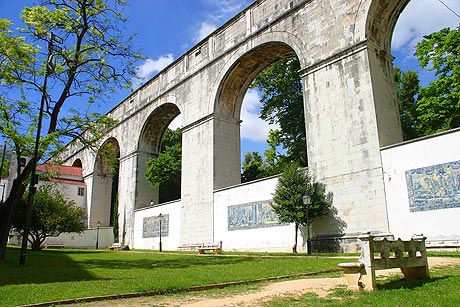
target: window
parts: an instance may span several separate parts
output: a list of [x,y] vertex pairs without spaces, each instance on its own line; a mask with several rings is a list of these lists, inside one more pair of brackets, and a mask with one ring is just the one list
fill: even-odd
[[85,188],[83,187],[78,187],[78,196],[84,196],[84,192]]
[[21,158],[20,161],[20,167],[25,167],[26,165],[26,159],[25,158]]

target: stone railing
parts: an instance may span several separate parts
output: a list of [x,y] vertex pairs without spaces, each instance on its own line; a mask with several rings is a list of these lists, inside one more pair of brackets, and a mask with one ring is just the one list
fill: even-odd
[[376,288],[375,270],[400,268],[403,273],[406,280],[421,279],[429,279],[429,273],[425,243],[426,238],[421,235],[413,236],[411,240],[407,241],[400,240],[376,239],[371,235],[367,234],[359,236],[362,246],[361,255],[358,262],[340,263],[339,265],[342,269],[349,284],[348,289],[358,291],[363,289],[369,291],[374,291]]

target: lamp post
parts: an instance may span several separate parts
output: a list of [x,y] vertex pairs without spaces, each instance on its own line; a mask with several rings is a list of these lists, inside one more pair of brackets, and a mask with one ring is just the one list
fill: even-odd
[[43,114],[44,110],[44,105],[46,97],[47,83],[48,76],[54,71],[55,65],[55,61],[53,51],[61,52],[62,48],[53,44],[54,43],[63,44],[63,39],[51,32],[48,43],[48,54],[47,63],[45,71],[43,87],[37,126],[37,129],[33,157],[31,163],[31,172],[29,189],[26,210],[26,217],[24,227],[24,232],[22,240],[21,250],[19,262],[19,267],[24,267],[25,263],[26,254],[28,238],[30,230],[30,222],[31,218],[33,197],[36,190],[35,186],[38,182],[36,175],[36,168],[38,157],[38,153]]
[[159,219],[159,251],[162,252],[162,223],[163,215],[160,213],[158,217]]
[[101,224],[101,223],[99,220],[97,223],[97,229],[96,244],[96,249],[98,249],[99,245],[99,231]]
[[307,254],[310,255],[311,255],[311,243],[309,227],[309,206],[311,203],[311,197],[307,194],[306,193],[303,197],[303,202],[306,206],[306,218],[307,236]]

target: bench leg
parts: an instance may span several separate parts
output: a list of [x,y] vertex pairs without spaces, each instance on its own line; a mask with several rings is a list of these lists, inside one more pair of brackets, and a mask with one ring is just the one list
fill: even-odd
[[353,291],[360,291],[361,289],[360,284],[359,286],[361,275],[361,268],[357,267],[342,267],[343,272],[344,276],[348,283],[348,285],[347,289]]
[[368,291],[372,291],[376,290],[376,279],[375,270],[370,266],[366,266],[362,268],[362,274],[361,278],[360,285],[364,290]]
[[400,268],[403,273],[406,280],[426,279],[429,279],[429,273],[428,266],[423,266],[419,267],[416,267]]

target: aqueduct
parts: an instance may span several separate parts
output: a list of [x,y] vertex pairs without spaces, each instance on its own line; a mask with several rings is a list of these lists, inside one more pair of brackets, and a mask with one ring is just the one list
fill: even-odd
[[[258,0],[207,37],[142,86],[108,113],[119,122],[101,143],[113,143],[119,152],[119,174],[118,191],[120,235],[128,245],[132,245],[134,238],[134,211],[149,205],[151,199],[157,199],[158,192],[149,185],[144,176],[147,159],[158,154],[162,136],[168,125],[178,114],[182,114],[183,128],[182,187],[180,205],[180,243],[215,241],[214,191],[240,183],[240,112],[244,94],[257,74],[274,61],[289,55],[295,55],[300,59],[306,123],[298,123],[306,126],[309,167],[318,180],[325,182],[334,195],[334,205],[347,225],[345,233],[349,234],[364,231],[388,232],[388,222],[383,173],[380,152],[381,147],[401,142],[402,138],[395,92],[390,44],[393,30],[399,15],[410,0]],[[112,179],[102,179],[97,167],[97,154],[73,142],[68,147],[64,164],[72,165],[76,160],[81,163],[88,192],[87,197],[90,226],[95,226],[97,219],[108,226],[109,218],[101,218],[110,198],[101,195],[110,194]],[[317,235],[337,235],[331,225],[335,221],[324,219]]]

